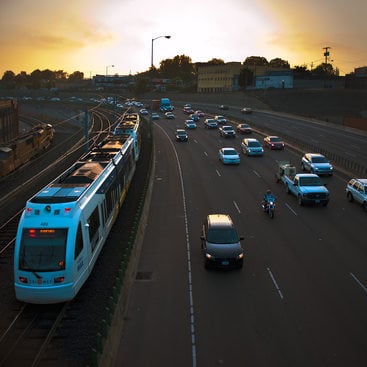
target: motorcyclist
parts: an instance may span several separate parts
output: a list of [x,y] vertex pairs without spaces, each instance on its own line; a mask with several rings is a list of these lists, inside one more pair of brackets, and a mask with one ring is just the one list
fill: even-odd
[[267,208],[269,202],[274,202],[275,200],[275,198],[270,189],[268,189],[264,195],[263,203],[263,207],[266,208]]

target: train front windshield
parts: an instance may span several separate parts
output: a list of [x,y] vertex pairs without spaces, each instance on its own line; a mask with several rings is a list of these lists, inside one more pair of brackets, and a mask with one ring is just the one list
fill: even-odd
[[49,228],[45,229],[25,228],[24,227],[21,240],[19,260],[19,266],[20,270],[31,271],[57,271],[65,269],[66,246],[68,229],[64,228],[59,228],[55,229]]

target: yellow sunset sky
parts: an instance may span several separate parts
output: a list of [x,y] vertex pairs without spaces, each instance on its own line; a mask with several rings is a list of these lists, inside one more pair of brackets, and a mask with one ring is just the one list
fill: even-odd
[[166,0],[101,0],[0,0],[0,79],[5,71],[10,70],[17,74],[23,71],[30,73],[36,69],[63,70],[69,74],[81,70],[86,78],[98,74],[112,74],[127,75],[148,70],[151,62],[151,42],[153,38],[170,34],[170,39],[157,39],[154,43],[154,63],[157,68],[160,61],[180,55],[189,56],[193,62],[206,62],[213,58],[220,58],[226,62],[235,61],[243,62],[248,56],[263,56],[269,61],[278,57],[288,61],[292,67],[297,65],[316,66],[324,61],[324,47],[330,47],[330,61],[334,67],[339,69],[341,76],[354,71],[356,67],[367,66],[367,0],[311,0],[305,1],[283,0],[188,0],[184,1]]

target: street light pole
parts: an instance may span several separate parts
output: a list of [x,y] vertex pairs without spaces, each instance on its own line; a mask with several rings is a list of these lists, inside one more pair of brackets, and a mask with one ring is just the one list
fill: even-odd
[[[164,38],[169,39],[172,37],[169,35],[165,35],[167,36],[160,36],[156,37],[151,40],[151,73],[153,70],[154,66],[153,59],[154,41],[160,38]],[[151,76],[150,91],[151,95],[150,100],[150,114],[149,118],[150,124],[152,121],[153,103],[152,92],[153,94],[153,87],[152,78]]]
[[105,74],[107,78],[108,74],[108,68],[110,67],[114,67],[114,65],[107,65],[106,68],[106,74]]
[[154,41],[160,38],[165,38],[170,39],[171,36],[167,35],[169,36],[159,36],[155,38],[154,37],[151,41],[151,68],[152,70],[154,66],[153,59],[153,55]]

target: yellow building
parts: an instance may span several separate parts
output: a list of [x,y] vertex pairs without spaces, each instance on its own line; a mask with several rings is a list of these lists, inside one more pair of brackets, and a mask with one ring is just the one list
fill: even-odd
[[230,62],[216,65],[212,64],[200,64],[197,69],[198,77],[197,92],[218,92],[237,91],[239,88],[238,80],[241,68],[243,67],[241,62]]
[[[276,67],[255,65],[244,65],[240,62],[230,62],[222,64],[199,64],[197,67],[198,80],[197,87],[197,92],[224,92],[237,91],[241,88],[239,85],[239,77],[241,69],[246,68],[252,71],[254,79],[252,87],[255,88],[265,88],[264,79],[266,76],[269,80],[271,79],[270,75],[273,73],[280,75],[281,80],[284,80],[284,83],[278,83],[277,88],[285,87],[289,88],[293,87],[293,76],[291,81],[288,82],[290,70],[289,68],[282,68]],[[267,87],[275,87],[272,82],[268,82]],[[262,79],[259,83],[258,79]]]

